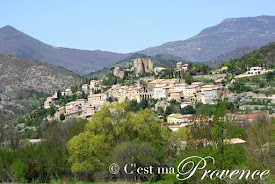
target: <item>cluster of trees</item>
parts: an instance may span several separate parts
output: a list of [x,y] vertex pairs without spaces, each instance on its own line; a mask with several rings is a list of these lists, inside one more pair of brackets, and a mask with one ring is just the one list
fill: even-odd
[[42,98],[42,99],[47,97],[50,96],[46,93],[37,91],[33,89],[23,89],[21,90],[16,92],[16,96],[15,99],[18,100],[27,100],[25,99],[37,100]]
[[235,82],[227,88],[229,89],[229,90],[233,92],[238,93],[247,92],[252,90],[251,87],[245,85],[245,83],[240,81],[237,81]]
[[245,72],[250,68],[255,66],[259,66],[265,68],[265,69],[274,67],[272,66],[267,64],[267,60],[265,59],[259,59],[262,57],[254,53],[251,53],[251,54],[243,56],[241,58],[233,60],[227,63],[226,62],[222,62],[220,66],[220,67],[224,67],[224,66],[228,67],[228,72],[231,73],[233,74],[231,75],[237,75]]
[[[19,129],[21,132],[21,136],[24,138],[40,138],[42,135],[42,133],[45,129],[48,122],[49,121],[45,120],[47,116],[53,116],[55,113],[57,109],[56,107],[52,106],[48,109],[46,109],[42,106],[38,108],[37,108],[29,113],[18,118],[16,122],[16,124],[24,124],[25,126],[24,131],[23,128],[18,127],[18,131]],[[33,128],[31,127],[35,127],[35,129]]]
[[[79,120],[73,119],[64,123],[55,121],[50,124],[47,128],[43,135],[43,141],[38,144],[28,144],[21,141],[21,144],[12,144],[8,147],[1,144],[0,147],[0,182],[7,182],[9,181],[21,183],[28,183],[33,182],[42,183],[49,182],[52,180],[60,180],[60,183],[68,177],[72,177],[71,168],[71,164],[68,160],[69,154],[66,145],[67,143],[73,136],[78,134],[83,131],[84,127],[88,120]],[[1,123],[0,125],[0,135],[1,133]],[[11,141],[12,139],[7,140]]]
[[[102,81],[102,85],[107,86],[107,87],[104,91],[108,89],[113,85],[119,84],[123,86],[126,85],[131,86],[129,85],[134,85],[137,78],[134,71],[124,71],[124,75],[123,78],[120,78],[116,76],[115,77],[113,73],[114,67],[111,67],[110,70],[111,72],[107,74],[106,79],[105,77]],[[150,73],[144,73],[143,76],[148,76],[153,75]],[[129,67],[131,67],[130,64]]]
[[175,68],[173,67],[168,68],[166,65],[167,70],[164,72],[158,75],[158,77],[163,78],[167,78],[169,79],[174,78],[181,78],[186,80],[186,83],[191,84],[194,80],[192,77],[192,75],[205,74],[209,74],[209,73],[211,69],[208,65],[204,63],[202,65],[196,64],[191,63],[193,62],[189,62],[188,65],[188,70],[184,71],[185,70],[175,70]]
[[192,70],[199,73],[208,74],[210,70],[210,68],[207,64],[203,63],[201,66],[198,64],[194,64],[193,66]]
[[267,82],[272,82],[274,78],[275,74],[274,70],[273,72],[269,72],[265,74],[265,75]]
[[[160,105],[156,111],[158,114],[163,116],[164,118],[165,123],[166,121],[168,116],[173,113],[189,114],[202,115],[210,117],[213,115],[215,110],[216,110],[216,106],[212,104],[204,104],[200,102],[196,103],[194,107],[190,105],[187,106],[183,108],[179,108],[181,103],[174,100],[172,100],[171,102],[170,100],[170,105],[166,107],[165,111]],[[233,111],[234,108],[237,108],[232,104],[234,103],[227,102],[227,110],[232,111]]]
[[[230,106],[226,100],[219,100],[213,113],[213,122],[203,115],[195,115],[192,120],[195,125],[188,128],[180,128],[178,132],[173,132],[163,125],[152,110],[141,108],[134,113],[131,105],[127,102],[112,104],[102,107],[100,111],[93,116],[89,122],[85,120],[73,120],[62,122],[52,122],[47,128],[43,136],[43,142],[36,145],[25,145],[21,147],[9,147],[1,146],[0,151],[0,182],[49,182],[53,180],[62,182],[69,181],[73,178],[84,181],[147,181],[152,182],[162,180],[166,183],[183,183],[176,178],[177,171],[173,174],[140,174],[134,171],[133,174],[126,174],[123,169],[116,174],[110,174],[109,165],[116,162],[122,168],[126,164],[135,163],[137,167],[146,167],[150,166],[157,167],[177,168],[178,164],[184,159],[191,156],[212,156],[215,160],[215,164],[210,164],[204,169],[217,170],[227,170],[240,169],[258,170],[269,169],[271,173],[266,182],[274,182],[275,160],[274,140],[275,134],[275,123],[262,114],[257,117],[250,127],[240,128],[232,122],[225,114],[229,112]],[[212,180],[208,178],[201,180],[201,174],[199,170],[189,179],[184,182],[189,183],[218,183],[222,180]],[[241,137],[249,142],[244,146],[232,145],[223,140],[237,137]],[[248,181],[244,179],[242,183],[260,183],[262,180]],[[237,182],[225,178],[224,182]],[[180,141],[188,141],[184,146]]]

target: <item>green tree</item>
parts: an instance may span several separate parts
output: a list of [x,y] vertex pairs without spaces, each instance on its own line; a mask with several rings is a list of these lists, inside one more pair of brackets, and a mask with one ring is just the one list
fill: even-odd
[[194,114],[195,112],[195,111],[192,105],[189,105],[181,109],[181,114]]
[[110,97],[106,100],[111,103],[113,102],[113,98],[111,97]]
[[166,115],[171,114],[172,114],[172,107],[171,106],[167,106],[165,110],[165,114],[168,114]]
[[26,178],[25,169],[25,165],[22,161],[18,159],[18,161],[17,159],[14,163],[13,161],[12,168],[14,179],[17,182],[23,183],[26,182],[25,176]]
[[201,67],[202,72],[205,74],[207,74],[209,70],[209,66],[204,63],[203,63]]
[[4,148],[0,148],[0,179],[1,183],[4,183],[10,181],[10,176],[12,176],[12,170],[11,166],[14,160],[15,155],[11,148],[5,147]]
[[155,155],[160,157],[163,153],[160,148],[165,141],[165,137],[162,134],[162,129],[159,120],[156,119],[155,115],[151,110],[147,109],[139,111],[136,115],[129,111],[130,108],[128,103],[124,102],[119,104],[112,104],[102,107],[100,111],[93,116],[91,120],[86,126],[83,133],[73,137],[69,142],[67,146],[70,154],[69,159],[72,164],[72,172],[93,172],[102,170],[106,164],[106,159],[113,155],[114,148],[124,142],[131,142],[136,141],[142,144],[145,142],[150,143],[157,150],[161,150]]
[[194,64],[194,66],[197,72],[200,72],[201,70],[201,66],[198,64]]
[[81,97],[81,98],[86,99],[87,99],[88,95],[83,91],[82,90]]
[[215,112],[214,111],[213,127],[211,132],[213,141],[216,145],[216,150],[219,155],[220,155],[219,159],[221,159],[221,162],[217,162],[221,165],[219,165],[220,169],[225,169],[225,154],[226,150],[225,149],[227,148],[225,140],[226,139],[230,138],[229,135],[230,127],[230,123],[228,119],[227,119],[225,115],[226,111],[226,106],[227,102],[226,99],[222,100],[223,99],[220,99],[217,104]]
[[61,97],[61,92],[62,91],[58,90],[57,95],[57,99],[58,101]]
[[[180,152],[174,159],[174,167],[177,167],[182,160],[186,158],[191,156],[198,155],[203,158],[209,156],[213,157],[215,160],[215,164],[210,164],[206,166],[205,170],[229,170],[239,166],[244,163],[245,158],[244,154],[244,150],[242,147],[234,145],[230,145],[226,139],[230,139],[231,133],[231,125],[229,121],[226,116],[226,105],[227,101],[220,99],[216,107],[214,115],[213,122],[209,120],[209,117],[200,116],[196,116],[190,121],[194,124],[190,128],[190,136],[186,136],[188,137],[187,143],[184,148],[185,150]],[[224,183],[224,180],[218,180],[220,179],[212,180],[207,176],[202,182],[201,177],[202,172],[196,172],[192,177],[188,179],[188,182],[193,183]],[[183,183],[176,179],[175,175],[168,175],[166,179],[172,183]],[[196,164],[197,162],[195,159],[194,161]]]
[[192,84],[193,80],[193,77],[189,74],[184,77],[185,81],[185,83],[190,84],[188,85]]
[[135,100],[131,100],[129,103],[130,107],[130,110],[133,112],[138,112],[140,109],[140,104]]
[[274,77],[275,73],[273,72],[269,72],[265,74],[267,81],[271,81]]
[[188,64],[188,69],[189,71],[193,69],[193,64],[194,63],[190,62]]
[[255,169],[259,169],[259,170],[268,168],[272,174],[273,173],[275,172],[275,142],[274,144],[275,136],[275,124],[274,120],[273,122],[269,119],[267,114],[263,114],[259,113],[254,119],[254,124],[248,128],[247,132],[248,132],[247,140],[248,144],[245,147],[246,154],[248,159],[249,166]]
[[77,91],[78,89],[78,86],[73,86],[72,85],[71,90],[74,95]]
[[[146,167],[151,166],[154,168],[156,168],[160,166],[160,161],[158,157],[155,155],[158,155],[157,149],[151,144],[148,142],[141,142],[134,140],[136,141],[128,142],[124,142],[121,144],[115,147],[111,156],[110,157],[110,165],[111,163],[115,163],[120,166],[124,166],[127,164],[131,163],[135,163],[137,167]],[[135,170],[132,175],[127,174],[121,171],[120,173],[120,177],[123,178],[128,178],[128,180],[132,180],[135,181],[143,179],[141,180],[146,180],[149,182],[153,179],[154,179],[158,178],[156,174],[139,175]]]
[[53,106],[51,106],[48,110],[48,112],[47,113],[52,116],[54,116],[55,112],[56,112],[56,108]]
[[148,108],[149,107],[148,104],[148,100],[144,99],[142,99],[140,105],[142,109]]
[[182,127],[178,129],[178,131],[173,132],[172,135],[173,137],[173,134],[182,141],[184,140],[188,140],[191,135],[190,136],[190,131],[189,129],[185,127]]
[[158,106],[157,110],[160,115],[163,115],[164,111],[163,107],[159,106]]
[[62,112],[62,114],[60,114],[60,118],[61,122],[63,120],[65,120],[65,116]]

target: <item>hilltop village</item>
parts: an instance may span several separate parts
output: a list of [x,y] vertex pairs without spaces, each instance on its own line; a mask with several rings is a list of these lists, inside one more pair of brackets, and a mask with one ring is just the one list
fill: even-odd
[[[253,45],[275,40],[275,17],[262,16],[253,18],[227,19],[217,26],[211,27],[201,31],[198,35],[186,40],[169,42],[162,45],[127,54],[114,53],[98,50],[91,51],[50,46],[28,36],[9,26],[0,29],[0,40],[7,55],[0,54],[0,183],[7,183],[125,183],[152,183],[156,184],[185,183],[275,183],[275,41],[257,50]],[[78,23],[77,30],[83,31]],[[154,8],[158,8],[158,3],[154,3]],[[239,46],[248,45],[244,48]]]
[[[109,76],[119,79],[125,79],[125,74],[130,73],[136,79],[129,85],[123,85],[119,83],[107,86],[103,84],[103,80],[92,80],[81,85],[78,90],[67,89],[63,91],[56,92],[53,96],[47,98],[44,104],[44,108],[48,109],[53,106],[57,108],[53,116],[48,116],[48,120],[61,119],[61,120],[73,117],[82,118],[88,118],[96,113],[105,105],[112,103],[125,101],[126,100],[138,103],[146,103],[151,102],[150,108],[157,112],[158,110],[167,111],[167,107],[171,106],[171,104],[178,104],[180,109],[193,109],[198,103],[207,104],[215,104],[219,98],[226,96],[231,102],[235,102],[239,96],[227,89],[238,79],[247,76],[254,76],[270,72],[260,67],[252,67],[245,73],[230,79],[229,75],[224,75],[229,68],[225,65],[218,70],[212,71],[212,76],[219,77],[215,80],[210,80],[210,82],[197,82],[188,74],[192,64],[184,64],[179,61],[173,69],[174,73],[168,78],[160,78],[161,74],[166,73],[169,68],[161,67],[155,67],[150,58],[136,58],[131,68],[122,70],[118,67],[113,68],[112,74]],[[192,114],[180,113],[171,113],[166,117],[162,117],[159,112],[160,117],[167,123],[171,125],[171,130],[177,130],[179,126],[187,126]],[[275,102],[275,95],[267,97],[264,95],[256,94],[252,92],[248,92],[245,96],[239,97],[244,101],[251,102],[252,96],[254,99],[267,100],[273,103]],[[73,95],[75,94],[83,97],[68,102],[62,105],[56,103],[60,98]],[[185,74],[185,77],[180,77]]]

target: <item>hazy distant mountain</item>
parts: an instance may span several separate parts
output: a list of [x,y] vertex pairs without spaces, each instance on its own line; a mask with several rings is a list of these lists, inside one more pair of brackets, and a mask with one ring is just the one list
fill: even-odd
[[73,71],[80,74],[86,74],[113,64],[128,57],[130,55],[97,50],[93,51],[64,48],[55,47],[44,43],[25,34],[21,32],[10,26],[6,26],[0,29],[0,54],[7,54],[21,57],[33,60],[37,60],[58,66],[61,66],[65,68]]
[[[186,40],[180,41],[175,41],[166,43],[160,46],[148,48],[139,52],[140,53],[148,55],[154,55],[163,53],[177,56],[187,60],[198,62],[206,62],[214,60],[218,57],[225,54],[232,52],[237,49],[247,47],[254,48],[258,48],[267,44],[275,40],[275,16],[258,16],[260,17],[236,18],[231,18],[223,20],[221,23],[215,26],[207,28],[203,30],[197,35]],[[252,50],[247,48],[243,54],[247,53]]]
[[212,66],[215,65],[213,66],[218,66],[223,62],[228,62],[234,59],[236,59],[246,54],[251,52],[256,49],[258,48],[256,47],[251,47],[245,46],[247,47],[238,48],[232,51],[221,55],[217,57],[208,63],[208,64]]
[[[153,56],[160,54],[165,54],[177,56],[189,61],[198,62],[204,62],[215,61],[212,63],[218,63],[222,60],[226,61],[237,58],[242,55],[248,53],[252,50],[265,45],[275,40],[275,16],[258,16],[260,17],[238,18],[234,18],[226,19],[217,25],[203,30],[197,35],[186,40],[170,42],[164,44],[160,46],[148,48],[137,53]],[[97,50],[95,51],[73,49],[56,47],[45,44],[21,32],[10,26],[0,28],[0,53],[13,55],[33,60],[37,60],[66,68],[80,74],[87,74],[92,71],[96,71],[106,67],[108,67],[130,56],[130,54],[123,54]]]
[[243,56],[233,60],[230,62],[245,62],[250,58],[254,58],[259,60],[263,62],[265,68],[266,64],[269,68],[274,68],[275,64],[275,42],[272,42],[267,45],[253,51],[248,54],[243,55]]

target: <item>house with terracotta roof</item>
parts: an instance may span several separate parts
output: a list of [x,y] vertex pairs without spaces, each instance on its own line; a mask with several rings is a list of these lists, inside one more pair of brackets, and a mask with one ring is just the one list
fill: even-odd
[[88,103],[94,106],[102,106],[106,104],[107,100],[107,95],[106,93],[103,93],[99,94],[92,94],[88,96]]
[[65,115],[68,115],[76,113],[81,113],[79,112],[83,113],[86,109],[86,99],[79,99],[75,101],[72,101],[66,104],[65,107]]
[[148,88],[151,89],[156,86],[164,85],[164,84],[168,85],[172,85],[170,84],[174,85],[179,83],[179,79],[158,79],[154,80],[148,83]]
[[182,91],[183,92],[186,88],[188,85],[189,84],[183,83],[179,83],[181,84],[176,84],[174,87],[174,91]]
[[192,96],[199,91],[201,87],[197,84],[190,84],[192,85],[188,85],[183,91],[183,95],[186,96]]
[[184,92],[180,91],[169,90],[167,98],[167,101],[176,100],[177,101],[181,101],[183,98],[183,93]]

